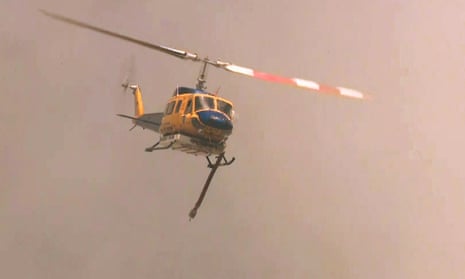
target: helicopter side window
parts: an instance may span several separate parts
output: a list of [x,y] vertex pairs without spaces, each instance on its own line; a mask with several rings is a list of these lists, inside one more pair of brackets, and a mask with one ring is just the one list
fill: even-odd
[[215,107],[215,103],[213,98],[212,97],[202,96],[196,96],[195,99],[195,109],[196,111],[210,109],[214,109]]
[[179,111],[181,107],[182,103],[182,100],[179,100],[177,104],[175,109],[175,113],[179,113]]
[[168,115],[172,113],[175,105],[175,101],[173,101],[169,103],[166,108],[165,114]]
[[190,99],[187,104],[185,109],[184,114],[187,114],[192,113],[192,99]]
[[230,104],[221,100],[217,100],[218,102],[217,101],[218,110],[219,110],[224,113],[230,117],[231,117],[232,107]]

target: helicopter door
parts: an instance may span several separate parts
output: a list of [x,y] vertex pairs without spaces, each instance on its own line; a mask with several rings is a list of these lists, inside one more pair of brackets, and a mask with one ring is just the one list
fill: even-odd
[[173,120],[175,106],[177,101],[173,100],[167,104],[162,121],[162,124],[160,128],[160,132],[163,134],[171,134],[175,132],[176,132],[175,124]]
[[183,109],[185,102],[185,98],[179,97],[173,102],[171,113],[169,116],[170,121],[175,131],[175,132],[179,132],[182,128],[183,122]]
[[181,99],[177,101],[174,111],[174,114],[180,114],[180,110],[182,106],[183,102],[183,100]]
[[184,99],[185,102],[185,106],[182,108],[181,109],[182,112],[181,112],[183,120],[183,123],[185,123],[186,119],[186,117],[189,117],[192,113],[193,106],[192,105],[193,102],[192,97],[188,97]]
[[176,128],[179,132],[181,130],[182,122],[182,113],[181,109],[183,105],[183,98],[179,98],[176,103],[173,113],[173,123],[175,123]]

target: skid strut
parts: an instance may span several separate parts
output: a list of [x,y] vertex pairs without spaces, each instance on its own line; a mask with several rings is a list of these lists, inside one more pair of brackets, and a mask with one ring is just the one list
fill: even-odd
[[190,212],[189,215],[191,221],[196,216],[198,208],[200,207],[205,196],[212,179],[217,169],[221,166],[225,166],[229,165],[233,163],[235,159],[234,157],[230,160],[229,161],[224,157],[225,152],[220,153],[216,158],[216,162],[212,163],[208,156],[206,157],[208,162],[208,167],[212,169],[211,170],[208,176],[200,195],[194,207]]
[[163,147],[157,147],[160,143],[160,141],[158,141],[158,142],[153,145],[154,146],[148,147],[144,150],[147,152],[151,152],[157,150],[163,150],[171,148],[174,143],[173,142],[168,145],[169,146]]

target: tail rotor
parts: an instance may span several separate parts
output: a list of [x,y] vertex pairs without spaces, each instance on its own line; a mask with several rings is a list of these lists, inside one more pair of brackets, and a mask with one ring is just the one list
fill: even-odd
[[132,55],[124,62],[123,67],[125,73],[122,81],[121,86],[123,89],[123,93],[126,93],[128,89],[133,89],[133,91],[138,86],[132,85],[134,84],[135,68],[135,60],[134,55]]

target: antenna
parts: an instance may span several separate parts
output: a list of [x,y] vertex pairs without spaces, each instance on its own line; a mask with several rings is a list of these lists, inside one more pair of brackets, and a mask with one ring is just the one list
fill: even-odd
[[217,96],[221,88],[221,86],[219,86],[214,95]]

